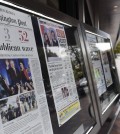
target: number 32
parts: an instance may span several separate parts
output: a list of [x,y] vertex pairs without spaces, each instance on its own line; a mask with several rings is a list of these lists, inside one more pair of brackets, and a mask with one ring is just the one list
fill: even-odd
[[25,31],[23,31],[19,30],[19,33],[20,37],[19,36],[20,41],[25,42],[29,41],[27,32]]

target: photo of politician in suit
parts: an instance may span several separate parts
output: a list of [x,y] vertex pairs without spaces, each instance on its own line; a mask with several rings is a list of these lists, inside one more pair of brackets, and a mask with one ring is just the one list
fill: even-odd
[[51,34],[52,42],[52,46],[56,46],[55,47],[57,46],[58,48],[58,42],[54,31],[52,30],[51,29]]
[[8,61],[8,60],[5,61],[6,65],[6,69],[9,76],[11,80],[11,82],[12,84],[10,85],[13,85],[20,81],[20,74],[19,70],[15,67],[15,64],[13,60]]
[[8,96],[12,96],[14,95],[28,92],[34,90],[34,87],[32,79],[31,72],[29,64],[29,60],[27,59],[0,59],[0,99],[10,97]]
[[1,95],[0,93],[0,99],[6,97],[10,95],[11,93],[9,86],[3,76],[0,74],[0,91]]

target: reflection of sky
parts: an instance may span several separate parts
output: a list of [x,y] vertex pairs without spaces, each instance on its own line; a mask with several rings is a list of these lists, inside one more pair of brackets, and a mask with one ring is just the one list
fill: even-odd
[[2,111],[5,111],[9,108],[6,106],[5,105],[2,109],[4,110]]
[[9,106],[10,105],[16,107],[17,107],[16,98],[18,97],[10,97],[12,98],[8,98],[7,101],[6,105],[1,109],[4,111],[8,110]]
[[72,52],[70,56],[73,62],[74,60],[75,62],[76,58],[74,52],[73,54]]
[[67,52],[64,51],[68,49],[66,49],[61,47],[59,49],[60,53],[60,57],[63,58],[67,56]]
[[9,107],[9,105],[11,105],[15,107],[17,107],[16,98],[17,97],[11,97],[13,98],[9,98],[7,103],[7,107]]
[[65,48],[59,47],[47,47],[47,49],[54,53],[59,57],[63,58],[67,56],[67,53],[65,52]]
[[111,49],[111,47],[110,43],[96,43],[96,47],[100,50],[102,51],[106,51]]
[[47,47],[47,49],[54,53],[59,57],[60,56],[59,49],[58,47]]

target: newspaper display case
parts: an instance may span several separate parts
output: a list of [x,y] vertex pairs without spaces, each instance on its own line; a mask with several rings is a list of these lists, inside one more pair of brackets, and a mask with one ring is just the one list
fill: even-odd
[[[30,133],[47,134],[89,134],[96,134],[100,130],[101,126],[109,115],[113,106],[116,102],[118,97],[118,79],[116,73],[116,69],[110,42],[110,36],[100,31],[94,30],[86,26],[81,28],[82,25],[75,19],[71,17],[50,8],[38,2],[29,2],[28,0],[20,1],[15,0],[5,1],[0,1],[0,79],[0,130],[1,134],[26,134]],[[107,46],[105,51],[103,46]]]
[[[92,82],[90,76],[90,72],[88,66],[87,58],[84,46],[84,42],[82,36],[81,28],[78,21],[64,14],[47,7],[39,3],[35,2],[11,0],[10,2],[6,1],[1,1],[0,6],[0,14],[1,16],[0,21],[4,21],[7,23],[0,23],[0,27],[3,31],[0,36],[0,41],[4,41],[5,43],[2,42],[1,51],[2,60],[0,66],[0,68],[2,63],[4,67],[4,71],[1,71],[2,75],[7,79],[6,83],[11,91],[12,96],[1,94],[4,96],[0,100],[0,132],[3,134],[26,134],[30,133],[49,134],[55,133],[53,134],[83,134],[87,133],[93,134],[97,133],[100,128],[100,123],[94,93],[92,86]],[[18,82],[12,80],[7,73],[7,69],[12,68],[13,66],[13,71],[16,77],[18,72],[20,72],[21,76]],[[14,92],[17,86],[18,93]],[[12,53],[8,53],[8,49],[12,51]],[[13,88],[11,82],[15,84]],[[12,60],[8,59],[12,56]],[[18,51],[14,53],[15,50]],[[11,113],[11,115],[7,113]]]
[[97,29],[91,27],[85,24],[84,23],[83,30],[85,45],[87,53],[88,60],[91,72],[91,75],[95,92],[98,105],[98,106],[100,117],[100,118],[102,125],[109,116],[112,110],[115,106],[118,101],[119,91],[120,91],[119,87],[119,83],[118,74],[116,69],[115,60],[113,52],[111,40],[110,35],[104,32]]

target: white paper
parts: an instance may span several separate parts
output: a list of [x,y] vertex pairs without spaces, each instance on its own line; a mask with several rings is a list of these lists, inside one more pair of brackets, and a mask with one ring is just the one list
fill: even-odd
[[44,51],[45,53],[48,70],[53,94],[54,102],[55,104],[58,121],[59,126],[63,125],[66,122],[79,111],[80,111],[80,104],[77,92],[74,75],[73,76],[73,71],[71,63],[70,54],[68,50],[67,40],[66,37],[65,33],[64,28],[63,26],[43,19],[38,19],[41,34],[44,47]]
[[93,67],[95,78],[97,84],[98,92],[98,93],[100,97],[102,93],[103,94],[106,90],[106,88],[104,76],[102,66],[101,64],[99,51],[95,51],[91,53],[95,53],[93,54],[97,57],[95,58],[93,58],[92,61]]
[[111,74],[110,69],[109,63],[108,59],[107,52],[101,52],[101,55],[103,67],[105,76],[106,84],[108,88],[112,83],[113,83]]
[[96,83],[98,91],[98,95],[101,96],[106,90],[106,88],[104,76],[103,72],[102,65],[100,57],[100,52],[96,46],[96,41],[97,43],[96,36],[88,34],[87,33],[87,37],[89,44],[89,48],[92,61],[93,69]]
[[39,134],[51,134],[53,133],[47,103],[43,81],[42,77],[40,64],[37,51],[34,35],[31,19],[29,15],[19,12],[3,6],[0,6],[0,134],[34,134],[32,133]]

